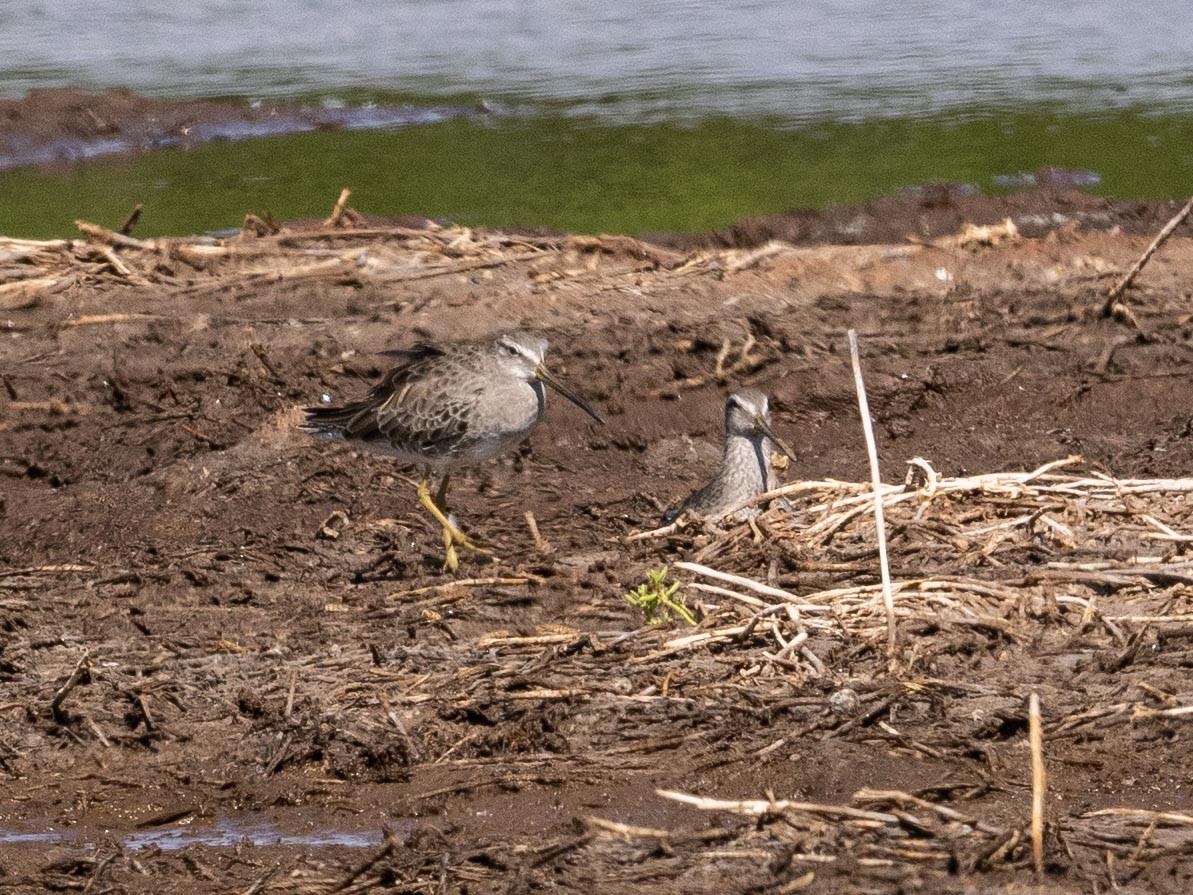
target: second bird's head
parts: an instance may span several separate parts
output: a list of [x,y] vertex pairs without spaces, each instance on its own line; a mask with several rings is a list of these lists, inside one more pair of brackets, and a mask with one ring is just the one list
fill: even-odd
[[537,380],[553,388],[598,422],[604,424],[603,418],[581,397],[552,374],[545,365],[545,355],[548,344],[545,339],[523,332],[513,332],[500,335],[495,342],[496,354],[511,374],[529,382]]
[[795,462],[795,455],[785,442],[776,435],[772,428],[767,396],[755,389],[743,389],[731,394],[726,401],[726,435],[746,437],[755,440],[766,437],[784,454]]

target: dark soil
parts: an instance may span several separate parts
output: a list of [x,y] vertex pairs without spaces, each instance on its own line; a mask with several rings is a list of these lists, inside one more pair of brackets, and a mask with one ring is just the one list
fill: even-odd
[[[320,130],[336,130],[351,127],[387,127],[426,121],[421,109],[411,106],[334,107],[290,102],[250,102],[246,100],[162,99],[146,97],[121,88],[95,93],[63,88],[33,90],[23,99],[0,99],[0,170],[29,166],[52,166],[98,156],[144,152],[164,148],[185,148],[216,140],[234,140]],[[481,110],[458,107],[437,107],[434,120],[447,116],[484,114]]]
[[899,242],[907,238],[933,239],[957,232],[965,224],[992,225],[1011,218],[1025,237],[1042,237],[1057,230],[1079,226],[1087,230],[1112,230],[1134,235],[1155,234],[1179,209],[1181,203],[1110,199],[1066,186],[1064,169],[1044,167],[1035,174],[1040,187],[1004,196],[984,195],[965,185],[946,182],[917,186],[855,206],[839,206],[824,210],[798,209],[776,214],[744,218],[729,229],[703,234],[674,234],[656,237],[657,242],[679,248],[757,246],[774,239],[799,245],[837,244],[855,245]]
[[[621,596],[651,568],[686,557],[692,539],[623,543],[706,476],[717,455],[725,391],[744,383],[771,394],[776,426],[800,455],[787,479],[869,479],[845,343],[846,328],[857,327],[886,480],[902,480],[905,459],[923,455],[944,475],[1026,469],[1074,453],[1119,477],[1181,477],[1193,469],[1193,354],[1189,318],[1193,241],[1174,237],[1129,296],[1143,330],[1096,315],[1106,288],[1148,239],[1081,226],[1071,212],[1104,200],[1064,199],[1054,208],[1071,220],[1045,237],[983,249],[909,247],[902,237],[921,234],[918,211],[895,200],[855,210],[898,245],[782,252],[735,273],[726,263],[661,266],[630,251],[561,249],[532,260],[380,285],[363,278],[225,277],[176,261],[158,283],[122,284],[90,267],[60,289],[20,301],[0,292],[0,718],[0,834],[66,832],[68,839],[3,844],[0,889],[32,891],[344,891],[367,885],[402,892],[1029,891],[1035,884],[1025,843],[1029,798],[1025,694],[1042,694],[1050,777],[1046,875],[1039,892],[1186,892],[1193,883],[1192,847],[1164,825],[1098,832],[1072,825],[1085,811],[1118,807],[1189,813],[1193,772],[1186,719],[1068,727],[1059,722],[1090,707],[1147,699],[1145,685],[1189,705],[1190,627],[1126,626],[1121,643],[1105,630],[1009,612],[1010,635],[978,630],[904,631],[917,673],[888,674],[880,642],[828,637],[815,646],[827,669],[758,676],[761,642],[658,655],[662,640],[686,631],[650,629]],[[524,451],[455,480],[451,499],[461,522],[497,546],[497,562],[464,553],[459,579],[494,579],[457,587],[440,570],[440,539],[417,505],[409,471],[382,457],[308,439],[294,428],[301,405],[358,396],[387,363],[377,352],[426,336],[461,339],[513,325],[534,326],[551,338],[550,361],[609,418],[605,429],[558,399]],[[873,858],[882,830],[824,820],[806,827],[694,809],[655,795],[662,788],[724,799],[774,797],[846,806],[863,787],[912,793],[1014,835],[930,860],[914,856],[938,841],[904,816],[903,851]],[[396,845],[353,877],[380,846],[127,847],[126,836],[145,829],[203,829],[228,818],[264,820],[287,832],[394,832]],[[843,567],[825,571],[764,543],[735,566],[801,593],[876,580],[876,561],[837,543]],[[780,236],[822,240],[827,229],[745,224],[734,245]],[[993,220],[1023,215],[1024,200],[977,200]],[[1113,211],[1148,226],[1170,214],[1165,205]],[[604,832],[590,818],[668,831],[669,836]],[[834,713],[829,698],[848,685],[861,707]],[[973,570],[976,577],[1024,575],[1019,566]],[[733,374],[718,382],[717,355],[726,345]],[[525,513],[531,512],[547,545],[535,547]],[[891,562],[913,575],[898,544]],[[959,198],[948,220],[970,214]]]
[[118,151],[148,150],[166,145],[186,146],[196,140],[195,127],[216,128],[236,122],[246,123],[266,121],[279,110],[271,108],[252,109],[246,104],[203,100],[183,101],[154,99],[126,90],[109,90],[102,93],[88,93],[66,89],[33,90],[24,99],[0,99],[0,167],[13,167],[23,164],[38,164]]

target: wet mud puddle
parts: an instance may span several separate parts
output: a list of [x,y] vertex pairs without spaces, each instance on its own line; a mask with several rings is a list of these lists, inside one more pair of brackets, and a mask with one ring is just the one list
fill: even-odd
[[237,846],[323,848],[327,847],[356,848],[375,847],[383,842],[381,831],[347,831],[325,828],[299,833],[283,830],[271,821],[261,818],[240,818],[220,817],[211,824],[182,825],[115,835],[69,830],[22,830],[0,827],[0,845],[68,844],[77,847],[94,846],[95,840],[114,838],[126,849],[158,848],[163,851],[177,851],[191,846],[230,847]]

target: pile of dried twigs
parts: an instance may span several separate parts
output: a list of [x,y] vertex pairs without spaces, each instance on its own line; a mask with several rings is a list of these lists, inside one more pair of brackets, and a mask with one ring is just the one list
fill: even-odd
[[0,236],[0,310],[32,306],[44,298],[83,288],[134,286],[164,289],[163,299],[218,293],[236,296],[268,284],[318,283],[383,286],[512,266],[522,267],[534,285],[558,282],[601,291],[642,289],[638,278],[651,272],[663,278],[711,274],[724,277],[750,270],[780,255],[825,260],[850,267],[867,263],[870,257],[923,252],[921,245],[861,249],[851,246],[796,247],[776,240],[756,248],[676,251],[623,235],[544,235],[508,233],[420,220],[404,225],[387,218],[367,218],[346,205],[349,191],[343,191],[329,218],[283,224],[248,213],[241,227],[217,234],[139,239],[130,234],[140,215],[136,211],[119,230],[80,220],[74,222],[83,236],[75,239],[30,240]]
[[[944,478],[920,457],[910,462],[905,485],[883,485],[877,493],[886,512],[891,547],[893,609],[900,629],[975,626],[1013,636],[1014,621],[1029,618],[1103,624],[1117,639],[1123,639],[1121,624],[1181,624],[1193,621],[1185,586],[1193,583],[1193,563],[1183,553],[1193,521],[1193,479],[1118,479],[1093,471],[1069,472],[1082,461],[1072,456],[1031,471]],[[740,641],[754,631],[768,632],[775,642],[771,660],[786,665],[803,658],[811,674],[823,668],[806,644],[811,635],[840,633],[859,640],[880,639],[887,624],[877,558],[874,492],[868,484],[831,481],[790,483],[759,500],[780,499],[768,511],[728,529],[717,528],[695,539],[691,559],[674,565],[692,576],[690,589],[707,596],[721,626],[670,640],[662,648],[674,651],[717,641]],[[769,581],[757,564],[778,550],[796,570]],[[634,538],[689,538],[691,519]],[[800,584],[837,579],[844,585],[811,589]],[[1108,593],[1115,596],[1113,611],[1102,605]]]
[[[659,659],[701,647],[726,655],[738,651],[752,666],[738,672],[755,680],[835,678],[828,666],[845,650],[879,653],[889,631],[889,672],[910,692],[950,685],[932,677],[924,655],[939,651],[942,631],[1028,644],[1064,631],[1088,631],[1117,646],[1101,665],[1108,670],[1125,667],[1164,630],[1181,637],[1193,619],[1193,562],[1184,553],[1193,536],[1193,479],[1120,479],[1082,466],[1081,457],[1069,457],[1029,471],[944,478],[923,458],[912,459],[903,485],[813,481],[792,483],[757,499],[771,508],[729,527],[682,518],[670,526],[633,536],[634,540],[670,539],[692,558],[672,564],[702,599],[702,630],[666,639],[651,655]],[[1109,725],[1162,723],[1193,715],[1193,707],[1140,682],[1146,697],[1161,700],[1159,709],[1141,702],[1090,703],[1044,724],[1039,695],[1031,692],[1028,713],[1031,803],[1030,824],[1000,828],[909,793],[858,791],[854,807],[765,800],[732,802],[676,793],[659,793],[703,809],[769,818],[761,855],[788,829],[799,841],[808,884],[828,858],[807,844],[818,841],[828,854],[848,851],[859,868],[915,864],[966,871],[996,863],[1044,868],[1049,850],[1089,848],[1138,867],[1142,856],[1185,853],[1193,840],[1193,816],[1119,807],[1069,816],[1050,827],[1046,823],[1045,743]],[[882,719],[890,702],[885,699],[862,715],[896,742],[929,758],[941,755],[935,746],[913,741]],[[799,742],[807,727],[750,754],[756,761]],[[857,717],[856,695],[845,689],[832,710]],[[758,850],[760,842],[736,837],[737,848]],[[882,507],[890,551],[880,549]],[[889,576],[878,567],[890,561]]]

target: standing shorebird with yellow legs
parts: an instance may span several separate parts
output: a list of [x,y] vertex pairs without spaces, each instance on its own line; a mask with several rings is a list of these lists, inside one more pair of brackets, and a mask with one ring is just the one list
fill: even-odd
[[[521,443],[545,414],[546,386],[552,387],[602,425],[605,421],[578,395],[550,373],[544,362],[547,340],[518,332],[479,342],[423,344],[396,353],[402,360],[360,400],[346,405],[307,408],[303,429],[321,438],[347,439],[377,450],[424,471],[417,491],[420,502],[442,527],[447,572],[458,567],[457,547],[483,554],[492,552],[474,543],[453,521],[445,503],[451,471],[506,453]],[[438,489],[432,496],[429,482],[436,472],[440,477]]]

